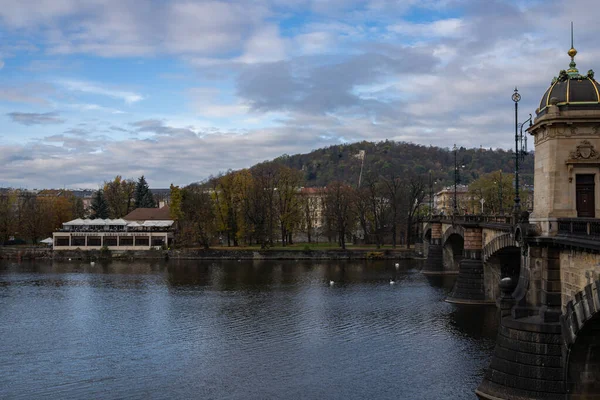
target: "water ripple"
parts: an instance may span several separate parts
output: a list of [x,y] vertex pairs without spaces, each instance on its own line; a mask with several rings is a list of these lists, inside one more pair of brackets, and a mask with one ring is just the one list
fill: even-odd
[[442,302],[453,282],[420,275],[418,263],[406,262],[398,272],[390,262],[235,262],[116,263],[93,267],[79,263],[0,264],[0,366],[0,398],[28,399],[133,398],[184,399],[189,398],[222,399],[318,398],[369,399],[415,398],[424,399],[474,399],[473,389],[478,385],[493,349],[496,327],[495,310],[455,306]]

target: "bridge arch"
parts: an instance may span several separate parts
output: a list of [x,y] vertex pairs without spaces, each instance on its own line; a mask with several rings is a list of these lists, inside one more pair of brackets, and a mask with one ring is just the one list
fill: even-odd
[[447,241],[450,237],[451,236],[455,234],[460,236],[464,241],[464,228],[460,225],[450,225],[444,232],[442,236],[442,241],[441,239],[442,246],[445,246]]
[[514,286],[512,290],[514,291],[519,281],[521,272],[521,250],[518,243],[510,233],[505,233],[496,237],[484,246],[482,252],[484,288],[486,300],[495,301],[500,297],[499,283],[502,278],[510,277]]
[[586,396],[600,397],[600,383],[598,379],[600,372],[600,281],[596,281],[589,284],[580,292],[575,295],[574,300],[568,302],[565,311],[561,317],[561,323],[567,351],[565,367],[565,376],[566,390],[569,397],[574,399],[583,398],[589,398]]
[[447,272],[458,272],[460,262],[463,257],[464,247],[464,228],[459,225],[452,225],[444,231],[441,241],[442,245],[443,259],[444,270]]

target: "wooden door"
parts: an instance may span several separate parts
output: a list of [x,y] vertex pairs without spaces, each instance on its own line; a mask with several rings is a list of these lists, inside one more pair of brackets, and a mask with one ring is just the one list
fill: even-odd
[[576,198],[577,216],[582,217],[595,218],[595,198],[594,194],[595,188],[595,174],[581,174],[576,176]]

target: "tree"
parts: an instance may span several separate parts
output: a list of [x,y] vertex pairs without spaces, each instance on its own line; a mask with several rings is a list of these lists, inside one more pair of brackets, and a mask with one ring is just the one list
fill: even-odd
[[405,191],[407,210],[406,239],[407,246],[410,247],[411,241],[412,224],[414,217],[423,201],[425,194],[425,181],[422,176],[410,176],[405,186]]
[[103,188],[104,196],[109,208],[109,213],[111,218],[121,218],[129,213],[133,208],[133,197],[136,186],[135,181],[123,179],[121,176],[116,176],[114,180],[105,182]]
[[91,218],[94,219],[98,218],[99,219],[105,219],[109,218],[109,208],[107,203],[104,197],[103,190],[99,189],[95,194],[92,199],[91,206],[92,213],[91,214]]
[[[180,229],[179,235],[181,243],[185,246],[189,246],[198,243],[205,248],[209,248],[211,240],[214,236],[216,232],[216,216],[211,197],[208,191],[196,185],[191,185],[182,189],[179,194],[181,203],[180,211],[179,215]],[[171,197],[171,202],[173,201],[173,197]],[[172,189],[173,194],[173,184]]]
[[354,195],[352,187],[339,182],[334,182],[327,187],[325,201],[325,208],[326,216],[331,222],[338,235],[338,241],[341,248],[346,249],[345,245],[346,237],[350,229],[354,225],[355,219],[355,213],[353,201]]
[[151,192],[143,174],[138,180],[136,184],[134,196],[134,203],[136,208],[152,208],[156,207],[156,203]]
[[19,232],[33,243],[37,243],[37,241],[45,235],[47,235],[52,232],[50,213],[48,202],[43,199],[38,198],[35,194],[25,192],[21,195],[20,208],[21,208],[20,213],[21,218],[19,222]]
[[502,212],[506,213],[510,211],[513,205],[514,197],[514,190],[512,186],[512,177],[499,170],[491,173],[482,175],[480,178],[472,182],[469,186],[469,196],[474,204],[472,204],[473,209],[479,209],[481,213],[481,199],[484,199],[484,210],[486,214],[499,214]]
[[73,218],[84,218],[85,216],[85,209],[84,204],[82,199],[78,197],[76,197],[72,205],[72,214]]
[[282,245],[291,244],[292,233],[294,228],[299,224],[301,216],[300,204],[298,191],[302,178],[300,172],[284,166],[280,166],[277,170],[278,179],[276,179],[277,183],[275,194],[277,205],[277,214],[279,222]]
[[177,221],[181,220],[183,214],[181,209],[182,205],[182,195],[180,187],[172,184],[170,186],[170,198],[169,211],[171,219]]
[[0,244],[6,242],[13,235],[16,228],[17,220],[16,207],[17,200],[16,193],[12,190],[7,190],[7,191],[0,193]]
[[389,220],[390,224],[389,224],[392,235],[392,244],[395,249],[397,242],[397,232],[401,213],[402,191],[402,181],[395,171],[387,177],[382,177],[382,181],[384,186],[384,190],[387,202],[390,208]]

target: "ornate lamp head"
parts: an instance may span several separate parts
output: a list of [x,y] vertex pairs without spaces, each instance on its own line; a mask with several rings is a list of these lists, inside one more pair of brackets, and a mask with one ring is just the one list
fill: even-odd
[[516,103],[520,102],[521,96],[518,92],[518,88],[517,90],[516,86],[514,92],[512,96],[512,100]]

